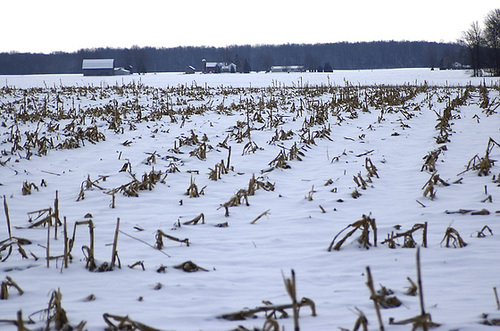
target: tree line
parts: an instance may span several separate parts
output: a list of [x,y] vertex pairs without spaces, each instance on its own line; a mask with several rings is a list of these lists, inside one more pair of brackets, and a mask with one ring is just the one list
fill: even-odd
[[470,28],[462,33],[462,37],[458,42],[467,49],[469,61],[473,71],[473,77],[481,76],[484,71],[486,71],[495,76],[500,76],[500,9],[496,9],[489,12],[484,19],[484,27],[481,26],[478,21],[471,23]]
[[115,67],[131,67],[134,73],[159,72],[183,72],[188,65],[200,70],[202,58],[208,61],[235,63],[238,72],[259,71],[269,71],[271,66],[280,65],[286,66],[295,65],[303,65],[305,70],[316,71],[367,69],[412,68],[418,67],[449,68],[455,63],[470,64],[467,45],[456,43],[441,43],[421,41],[377,41],[350,43],[346,42],[322,44],[245,45],[236,45],[224,47],[185,47],[163,48],[146,47],[116,48],[102,48],[82,49],[73,53],[57,52],[49,54],[19,53],[0,53],[0,74],[7,75],[38,74],[62,74],[81,73],[82,59],[109,58],[115,59]]

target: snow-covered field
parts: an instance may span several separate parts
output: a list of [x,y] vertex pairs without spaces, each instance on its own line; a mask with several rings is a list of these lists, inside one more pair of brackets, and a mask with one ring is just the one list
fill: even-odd
[[[443,330],[488,330],[482,322],[500,320],[494,289],[500,286],[500,178],[500,167],[491,160],[500,160],[500,84],[496,78],[471,78],[466,71],[431,71],[425,68],[324,73],[187,75],[169,73],[119,77],[85,77],[78,75],[0,76],[0,281],[9,298],[0,301],[0,329],[13,330],[20,310],[27,329],[56,328],[54,293],[63,294],[60,303],[71,326],[91,330],[109,328],[104,316],[118,316],[162,330],[225,330],[263,328],[267,318],[262,311],[245,320],[231,321],[220,316],[261,307],[292,304],[283,279],[295,272],[297,299],[308,298],[315,304],[316,317],[308,306],[301,307],[299,322],[301,330],[352,329],[363,311],[371,331],[380,329],[367,281],[367,266],[371,271],[375,289],[389,288],[402,304],[398,307],[379,310],[386,330],[409,330],[411,325],[389,325],[390,318],[397,322],[422,315],[419,296],[406,295],[411,280],[417,283],[416,248],[404,248],[405,243],[419,245],[424,309]],[[280,329],[294,330],[293,309],[285,306],[288,319],[275,314]],[[202,269],[190,273],[175,267],[190,261]],[[67,224],[69,260],[65,267],[64,218]],[[327,249],[338,244],[357,224],[361,227],[337,249]],[[368,250],[358,241],[365,225],[368,232]],[[387,239],[416,227],[411,236]],[[110,267],[116,242],[115,266],[109,271],[99,271]],[[423,238],[423,224],[427,224],[426,247]],[[93,244],[89,234],[89,224],[93,225]],[[164,246],[158,250],[158,233]],[[468,245],[459,248],[459,237]],[[446,232],[452,236],[446,248]],[[92,243],[94,262],[89,256]]]

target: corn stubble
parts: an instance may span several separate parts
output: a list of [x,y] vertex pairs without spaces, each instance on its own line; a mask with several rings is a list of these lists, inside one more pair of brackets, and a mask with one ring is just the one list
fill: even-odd
[[468,163],[465,170],[459,174],[459,175],[468,171],[473,170],[478,172],[478,176],[486,176],[490,174],[490,169],[494,164],[496,160],[490,159],[490,154],[495,147],[500,148],[500,144],[498,143],[490,137],[487,146],[484,157],[480,158],[478,154],[471,158]]
[[310,308],[312,316],[316,316],[316,307],[314,301],[305,297],[300,300],[297,299],[296,282],[295,271],[292,269],[290,278],[286,278],[283,274],[283,279],[285,286],[285,288],[292,302],[290,304],[274,305],[270,301],[266,300],[263,301],[264,305],[250,309],[246,308],[237,312],[220,315],[219,318],[232,321],[236,321],[256,318],[258,313],[264,313],[266,321],[264,325],[276,325],[276,318],[288,318],[290,315],[286,310],[291,308],[293,316],[294,330],[298,331],[300,330],[299,323],[299,314],[300,308],[306,306]]
[[[240,143],[243,157],[263,150],[253,139],[257,134],[268,133],[267,145],[279,147],[278,155],[268,163],[270,169],[261,173],[277,169],[285,171],[306,159],[308,151],[321,139],[332,141],[332,124],[356,119],[364,113],[376,112],[377,124],[389,120],[389,115],[397,113],[400,130],[410,129],[409,122],[428,101],[430,110],[434,95],[445,108],[440,112],[435,111],[437,118],[435,141],[441,146],[425,155],[421,171],[429,172],[430,178],[422,189],[423,195],[431,200],[436,199],[436,186],[450,186],[437,175],[437,161],[453,137],[452,124],[459,118],[460,108],[470,102],[475,88],[469,86],[458,88],[454,98],[450,88],[430,87],[426,84],[418,86],[355,86],[347,82],[342,86],[309,86],[301,83],[297,88],[290,89],[273,86],[266,89],[247,89],[220,86],[216,91],[208,88],[180,86],[163,89],[151,89],[139,82],[110,87],[79,86],[75,87],[16,90],[5,87],[0,90],[0,95],[14,95],[18,101],[13,103],[6,101],[0,105],[0,122],[9,127],[0,152],[0,166],[5,167],[22,159],[30,160],[33,156],[44,156],[54,150],[74,149],[106,140],[106,134],[121,134],[136,131],[140,123],[154,123],[165,119],[181,127],[188,126],[194,116],[212,112],[223,115],[241,114],[245,119],[237,121],[217,147],[228,150],[227,160],[222,160],[208,171],[209,180],[218,181],[235,169],[231,165],[231,148]],[[166,184],[167,174],[183,173],[183,153],[203,163],[214,150],[206,134],[191,129],[176,138],[164,157],[156,151],[147,154],[146,159],[133,165],[164,166],[162,171],[149,170],[141,176],[132,171],[132,162],[127,160],[119,171],[130,177],[129,181],[116,187],[106,188],[106,175],[93,180],[90,175],[81,183],[77,201],[84,200],[91,191],[99,191],[112,196],[111,208],[116,208],[115,194],[120,193],[127,197],[138,197],[141,191],[151,191],[159,183]],[[94,224],[91,219],[75,222],[71,238],[67,233],[67,221],[64,217],[64,254],[51,257],[49,246],[51,229],[63,224],[59,219],[58,196],[53,206],[30,213],[30,228],[47,227],[47,262],[63,258],[66,269],[73,260],[77,227],[88,226],[89,242],[81,247],[87,269],[91,271],[110,271],[120,263],[117,247],[120,219],[117,220],[110,262],[96,263]],[[258,307],[220,316],[224,319],[237,320],[252,318],[259,313],[265,313],[264,330],[279,330],[277,318],[293,315],[295,330],[299,330],[299,309],[308,305],[314,317],[316,313],[314,302],[307,298],[297,299],[295,272],[291,270],[291,277],[282,276],[291,303],[276,305],[268,301]],[[327,250],[339,250],[350,237],[359,231],[358,244],[365,249],[377,246],[377,225],[371,215],[363,215],[361,219],[347,226],[334,237]],[[249,199],[260,189],[267,192],[274,191],[276,185],[265,178],[252,175],[246,188],[237,189],[231,199],[219,205],[229,217],[229,207],[250,206]],[[417,248],[417,282],[409,281],[408,295],[420,295],[421,315],[398,323],[391,319],[389,324],[412,324],[412,328],[426,329],[437,325],[424,310],[420,265],[420,252]],[[413,248],[420,246],[414,238],[415,233],[422,231],[421,247],[427,247],[427,222],[415,224],[410,230],[389,234],[383,243],[391,247]],[[4,195],[4,209],[7,221],[8,238],[0,242],[1,262],[6,261],[17,248],[23,259],[28,257],[24,246],[31,244],[30,240],[13,236],[6,199]],[[57,330],[71,328],[62,303],[62,295],[59,290],[52,292],[46,314],[47,330],[53,324]],[[378,170],[368,156],[375,151],[371,150],[354,156],[365,157],[365,174],[358,172],[352,179],[356,185],[351,197],[360,198],[361,192],[370,188],[373,178],[379,178]],[[383,329],[379,308],[392,308],[400,304],[391,291],[384,287],[375,292],[371,271],[367,268],[368,284],[379,320],[379,327]],[[492,150],[500,145],[490,137],[484,157],[474,156],[468,163],[465,171],[477,171],[479,176],[490,175],[495,160],[491,159]],[[108,330],[157,330],[128,317],[104,313],[103,318]],[[479,106],[490,117],[500,105],[496,99],[490,100],[486,86],[479,87]],[[165,249],[164,239],[189,246],[191,241],[156,230],[154,249]],[[448,247],[463,247],[467,245],[456,230],[449,226],[441,243]],[[8,275],[1,285],[1,299],[7,299],[12,288],[23,294],[21,289]],[[39,185],[25,180],[20,191],[24,195],[34,194],[48,185],[44,180]],[[172,267],[186,272],[209,271],[190,260]],[[199,189],[192,176],[185,194],[191,198],[200,198],[207,186]],[[367,329],[368,321],[364,313],[356,308],[358,315],[354,330]],[[74,106],[75,98],[96,101],[95,106],[82,109]],[[205,225],[205,215],[201,213],[182,225]],[[240,95],[239,102],[213,101],[214,93],[224,97]],[[299,131],[288,130],[285,125],[288,118],[303,124]],[[461,210],[460,214],[489,215],[489,210]],[[17,319],[10,322],[22,330],[25,323],[19,310]],[[494,233],[486,226],[475,235],[480,238]],[[270,213],[268,208],[250,222],[254,224]],[[152,138],[167,133],[158,128],[150,130]],[[130,268],[145,268],[145,260],[129,264]],[[344,140],[366,142],[368,134]],[[311,202],[316,191],[313,185],[305,198]],[[420,93],[428,96],[418,105],[414,100]],[[484,316],[484,324],[497,325],[497,321]],[[332,164],[349,155],[345,152],[331,160]],[[126,139],[120,146],[127,149],[134,142]],[[156,272],[166,272],[166,266],[161,265]],[[493,176],[493,183],[500,184],[500,177]],[[330,97],[327,102],[318,97],[326,94]],[[85,322],[81,322],[75,329],[84,329]],[[139,101],[143,96],[148,99],[147,105]],[[30,129],[23,128],[25,124],[33,124]],[[493,202],[489,195],[483,202]],[[190,100],[204,101],[193,105]],[[348,232],[337,242],[344,230]],[[326,213],[326,209],[319,205],[321,212]],[[227,222],[215,226],[227,227]],[[334,184],[330,179],[324,186]],[[126,100],[119,103],[117,96]],[[107,128],[97,123],[107,123]],[[163,287],[158,283],[155,289]]]
[[[370,216],[362,215],[361,219],[355,222],[350,224],[338,233],[333,239],[328,248],[329,252],[333,250],[339,251],[341,247],[347,239],[353,235],[357,230],[361,231],[361,234],[357,240],[361,247],[368,249],[373,245],[375,248],[377,245],[377,233],[376,220]],[[351,229],[344,237],[335,244],[336,239],[346,230]],[[373,232],[373,243],[370,242],[370,228]]]

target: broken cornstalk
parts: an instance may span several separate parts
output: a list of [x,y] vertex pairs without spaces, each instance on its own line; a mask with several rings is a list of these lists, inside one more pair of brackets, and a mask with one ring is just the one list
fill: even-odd
[[366,283],[370,291],[371,297],[369,297],[373,300],[376,313],[379,324],[379,327],[380,331],[384,331],[384,327],[381,316],[379,307],[378,302],[376,299],[376,293],[374,288],[372,275],[369,267],[366,267],[367,277],[367,283]]
[[205,224],[205,217],[203,213],[200,213],[200,214],[191,220],[183,223],[185,225],[196,225],[201,219],[201,224]]
[[293,269],[291,271],[291,278],[285,278],[283,274],[283,278],[287,292],[292,300],[293,315],[294,321],[294,329],[295,331],[299,331],[300,329],[298,320],[299,318],[298,313],[298,309],[299,309],[297,301],[296,288],[295,273]]
[[291,278],[283,278],[287,292],[292,300],[292,304],[274,305],[268,301],[263,301],[266,305],[250,309],[246,308],[238,312],[225,314],[219,316],[220,318],[232,321],[243,320],[250,318],[255,318],[257,313],[264,312],[267,318],[275,316],[277,312],[281,313],[281,317],[286,318],[290,315],[284,310],[292,308],[294,317],[294,330],[299,331],[298,317],[299,319],[299,311],[301,307],[306,306],[310,307],[312,316],[316,316],[316,311],[314,302],[310,299],[305,297],[298,301],[297,302],[296,287],[295,274],[292,268],[292,274]]
[[430,314],[425,312],[425,308],[423,296],[422,278],[421,271],[420,254],[420,250],[421,249],[417,248],[416,258],[417,278],[418,292],[419,296],[420,308],[421,313],[418,316],[401,321],[396,322],[393,318],[389,318],[389,324],[394,325],[401,325],[412,324],[413,326],[412,330],[416,330],[417,328],[421,328],[425,331],[432,327],[436,327],[440,326],[440,324],[433,322]]
[[3,199],[4,206],[4,210],[6,217],[7,227],[9,236],[9,240],[13,239],[12,238],[11,225],[9,214],[8,207],[6,199],[6,197],[4,194]]
[[[373,231],[373,246],[377,247],[377,229],[375,219],[369,216],[363,215],[361,220],[359,220],[349,225],[338,233],[334,238],[328,247],[328,251],[335,250],[339,250],[344,242],[359,229],[363,232],[358,239],[358,241],[363,247],[368,249],[371,245],[369,238],[369,232],[371,227]],[[349,232],[335,245],[335,241],[340,234],[348,228],[354,228]]]
[[[102,315],[105,322],[108,326],[107,330],[129,330],[150,331],[159,331],[159,329],[154,328],[138,322],[131,319],[127,316],[120,316],[106,313]],[[116,326],[112,321],[112,320],[119,322]]]
[[450,243],[452,244],[454,248],[461,248],[467,246],[467,243],[463,240],[458,232],[458,231],[451,227],[448,227],[445,233],[445,235],[442,241],[441,240],[441,244],[446,240],[445,248],[446,247],[450,247]]
[[0,288],[1,286],[0,293],[0,300],[4,300],[8,299],[9,294],[8,293],[8,288],[13,287],[18,291],[19,295],[23,295],[25,293],[24,292],[17,283],[13,281],[11,277],[7,276],[6,275],[6,280],[1,283]]
[[187,247],[188,245],[189,247],[189,240],[190,239],[186,238],[182,240],[178,238],[174,237],[164,233],[163,231],[159,230],[157,230],[156,235],[156,248],[160,250],[164,247],[163,241],[162,238],[164,237],[170,240],[178,242],[182,244],[183,243],[185,243]]
[[58,192],[56,189],[56,196],[54,202],[54,219],[55,223],[54,234],[55,238],[53,239],[57,240],[58,228],[59,222],[60,224],[59,213],[59,203]]
[[119,230],[120,222],[120,218],[117,218],[117,222],[116,227],[113,244],[112,255],[111,260],[111,264],[109,268],[109,270],[112,270],[114,267],[117,255],[117,246]]
[[497,291],[497,289],[495,286],[493,289],[495,297],[496,305],[497,305],[497,309],[500,310],[500,303]]
[[265,211],[255,218],[251,223],[251,224],[255,224],[258,220],[264,216],[267,216],[270,210],[271,209],[269,209]]
[[413,233],[421,229],[422,231],[422,246],[427,248],[427,222],[424,223],[420,223],[416,224],[409,230],[402,233],[396,233],[398,234],[391,233],[386,240],[381,243],[386,244],[387,243],[389,248],[396,248],[397,245],[395,239],[402,237],[404,238],[403,248],[413,248],[417,245],[413,237]]

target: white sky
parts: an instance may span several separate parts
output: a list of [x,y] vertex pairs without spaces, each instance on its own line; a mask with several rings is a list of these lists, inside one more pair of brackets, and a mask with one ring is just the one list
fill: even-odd
[[491,10],[500,7],[499,0],[458,1],[454,0],[419,0],[415,1],[391,0],[320,0],[294,1],[270,0],[237,1],[231,0],[135,0],[88,0],[84,1],[64,0],[8,0],[0,2],[0,52],[32,52],[75,51],[82,48],[147,46],[160,47],[193,46],[213,46],[297,43],[317,43],[392,40],[417,40],[453,42],[475,21],[483,22],[486,14]]

